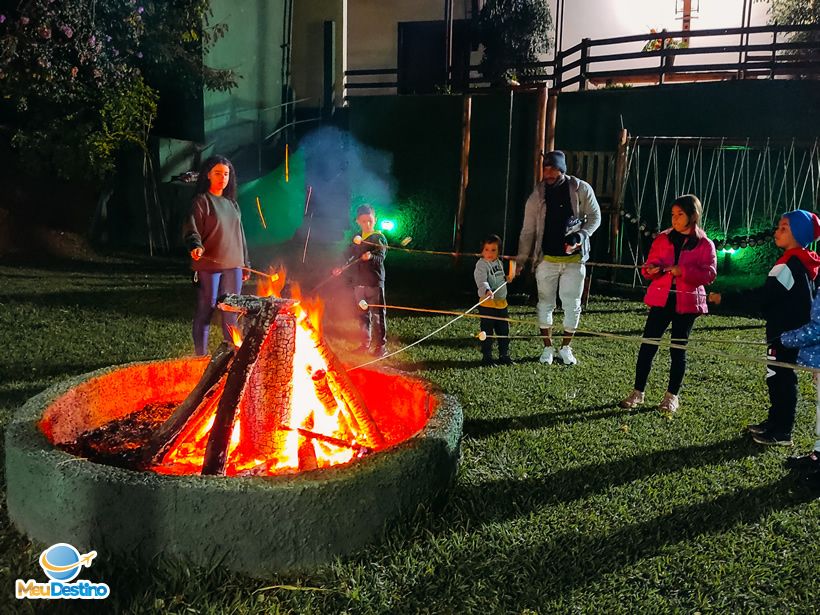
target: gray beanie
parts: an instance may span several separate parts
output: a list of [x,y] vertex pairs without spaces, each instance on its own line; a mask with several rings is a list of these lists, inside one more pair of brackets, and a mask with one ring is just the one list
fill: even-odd
[[566,158],[564,152],[557,150],[548,152],[544,155],[543,166],[553,167],[559,170],[563,173],[567,172]]

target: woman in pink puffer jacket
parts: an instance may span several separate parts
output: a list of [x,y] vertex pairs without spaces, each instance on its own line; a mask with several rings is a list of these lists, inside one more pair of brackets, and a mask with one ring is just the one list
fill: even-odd
[[[643,333],[645,339],[659,340],[671,323],[671,335],[675,346],[685,345],[697,315],[707,313],[705,285],[712,283],[716,276],[716,254],[714,245],[698,224],[702,213],[701,201],[693,195],[682,195],[672,203],[672,227],[660,233],[654,241],[642,270],[643,276],[651,281],[644,300],[650,309]],[[643,343],[638,353],[634,389],[630,395],[619,403],[622,408],[633,408],[644,403],[644,392],[653,360],[658,348],[657,344]],[[684,349],[670,348],[671,365],[667,390],[659,406],[660,411],[675,412],[679,405],[678,393],[683,380],[686,366],[686,354]]]

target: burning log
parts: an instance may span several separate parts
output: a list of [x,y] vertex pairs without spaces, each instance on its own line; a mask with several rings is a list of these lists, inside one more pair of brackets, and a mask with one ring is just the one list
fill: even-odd
[[293,394],[293,358],[296,336],[296,318],[290,310],[282,310],[277,314],[255,361],[240,408],[241,426],[240,439],[244,446],[249,446],[257,453],[267,457],[274,456],[277,448],[277,441],[272,437],[279,424],[288,422]]
[[[312,439],[302,436],[298,448],[298,466],[300,471],[308,471],[318,469],[318,462]],[[305,426],[311,429],[313,428],[313,418],[312,415]]]
[[228,369],[231,361],[234,356],[234,348],[224,341],[214,353],[200,380],[192,391],[163,424],[161,428],[153,434],[143,452],[141,463],[143,467],[159,463],[164,455],[194,415],[206,397],[211,397],[222,377]]
[[356,423],[372,448],[381,448],[384,444],[384,437],[370,414],[362,397],[348,375],[341,363],[330,348],[312,328],[309,322],[306,321],[302,324],[312,330],[317,349],[328,366],[327,376],[330,386],[339,391],[343,401],[350,410]]
[[143,454],[143,466],[152,465],[173,473],[179,468],[197,468],[205,475],[262,471],[272,474],[295,467],[305,470],[345,461],[383,447],[386,441],[360,394],[336,356],[311,325],[304,310],[294,300],[228,295],[220,298],[219,308],[248,315],[245,339],[235,350],[230,343],[223,344],[214,356],[197,386],[150,441]]
[[219,308],[255,314],[251,327],[228,372],[224,390],[217,407],[216,416],[208,438],[202,470],[203,475],[224,474],[230,440],[235,417],[243,399],[243,394],[249,390],[249,385],[257,385],[259,380],[254,378],[254,370],[263,344],[270,335],[276,336],[276,328],[272,326],[282,307],[294,305],[291,300],[264,299],[256,297],[229,295],[220,299]]
[[315,370],[311,377],[317,397],[317,398],[329,414],[332,415],[338,411],[339,431],[343,433],[352,430],[355,432],[361,431],[353,415],[349,412],[344,404],[339,405],[329,385],[326,370]]
[[302,428],[294,428],[282,425],[280,429],[297,432],[305,438],[314,439],[342,448],[348,448],[354,450],[360,456],[373,452],[372,448],[353,442],[349,442],[336,438]]

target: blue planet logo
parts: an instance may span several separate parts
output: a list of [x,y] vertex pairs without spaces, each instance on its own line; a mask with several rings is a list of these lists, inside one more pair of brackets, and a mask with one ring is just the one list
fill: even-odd
[[65,543],[56,543],[41,553],[39,562],[44,572],[53,581],[70,582],[78,576],[82,567],[90,567],[92,561],[97,554],[95,550],[83,555],[72,545]]

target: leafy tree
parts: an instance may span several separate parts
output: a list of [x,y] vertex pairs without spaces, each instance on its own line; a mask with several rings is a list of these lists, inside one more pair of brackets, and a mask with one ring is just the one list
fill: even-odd
[[62,178],[100,180],[112,173],[117,153],[129,143],[145,149],[147,137],[156,114],[158,97],[156,84],[166,71],[212,89],[228,89],[235,84],[235,75],[229,71],[212,70],[202,65],[202,54],[224,34],[225,26],[206,27],[210,12],[208,0],[177,0],[173,2],[142,0],[22,0],[14,9],[0,15],[0,112],[23,167],[36,174],[53,172]]
[[[770,22],[781,24],[806,25],[815,25],[820,24],[820,1],[816,0],[759,0],[767,3],[769,7]],[[794,32],[789,38],[789,42],[812,42],[820,46],[820,31],[812,32]],[[815,60],[820,59],[820,51],[815,48],[807,50],[796,50],[792,53],[802,58]]]
[[538,61],[540,55],[546,54],[550,48],[549,36],[552,26],[552,19],[547,0],[488,0],[479,13],[479,37],[484,46],[484,55],[481,65],[482,73],[493,82],[509,81],[517,75],[531,73],[535,70],[516,68],[525,63]]

